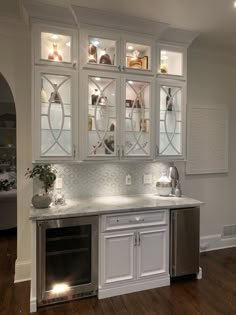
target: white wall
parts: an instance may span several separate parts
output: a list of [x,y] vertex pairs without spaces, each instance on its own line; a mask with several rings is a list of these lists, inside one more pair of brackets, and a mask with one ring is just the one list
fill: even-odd
[[[220,52],[203,52],[199,53],[195,47],[188,50],[188,94],[187,103],[188,109],[195,105],[224,105],[228,106],[230,115],[229,142],[229,174],[197,175],[186,176],[184,173],[184,163],[175,164],[180,168],[184,194],[188,195],[205,202],[201,212],[201,236],[216,235],[210,239],[220,237],[223,225],[236,224],[236,207],[234,202],[236,190],[236,143],[235,139],[236,135],[236,99],[235,95],[236,91],[236,61],[232,57],[220,55]],[[221,246],[219,241],[215,247]],[[234,242],[236,246],[236,240]]]
[[13,19],[1,18],[0,21],[0,71],[8,83],[12,91],[16,107],[17,121],[17,208],[17,253],[16,272],[15,279],[27,279],[30,275],[29,263],[30,259],[30,240],[29,209],[30,199],[32,195],[32,185],[24,176],[26,168],[30,166],[32,161],[31,154],[31,85],[30,66],[31,62],[30,47],[30,37],[28,32],[21,22]]

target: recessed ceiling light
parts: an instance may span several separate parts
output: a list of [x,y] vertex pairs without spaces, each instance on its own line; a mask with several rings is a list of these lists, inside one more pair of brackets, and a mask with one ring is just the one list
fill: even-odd
[[126,47],[129,49],[127,50],[133,50],[134,48],[134,47],[130,45],[131,46]]
[[54,40],[58,40],[59,38],[59,36],[55,34],[52,34],[51,38]]
[[92,44],[95,46],[97,46],[101,43],[97,40],[93,40],[95,41],[92,41]]

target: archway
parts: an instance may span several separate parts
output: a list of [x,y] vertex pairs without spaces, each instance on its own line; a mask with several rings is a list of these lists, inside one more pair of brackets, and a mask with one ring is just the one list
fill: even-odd
[[0,212],[0,232],[5,231],[5,232],[16,228],[17,222],[17,193],[16,186],[17,188],[16,177],[16,113],[15,104],[12,92],[7,82],[0,72],[0,205],[1,203]]

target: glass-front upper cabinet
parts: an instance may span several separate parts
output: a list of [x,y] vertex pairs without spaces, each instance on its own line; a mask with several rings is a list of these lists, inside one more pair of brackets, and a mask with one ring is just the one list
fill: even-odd
[[127,35],[126,36],[122,35],[122,52],[121,56],[122,58],[121,62],[122,70],[126,72],[141,74],[152,74],[153,66],[152,68],[153,62],[152,57],[153,53],[153,49],[154,45],[151,39],[143,38],[140,35],[139,37]]
[[80,50],[81,66],[86,68],[90,68],[100,70],[108,70],[112,71],[119,70],[120,50],[120,39],[118,35],[114,33],[106,32],[94,30],[90,30],[82,29],[80,35]]
[[73,30],[56,27],[48,26],[34,25],[33,29],[34,51],[34,59],[36,64],[43,64],[55,66],[72,67],[76,67],[77,59],[77,48],[77,32]]
[[159,95],[160,99],[159,125],[159,141],[158,145],[159,149],[159,157],[184,158],[185,156],[184,147],[185,149],[185,117],[186,113],[185,106],[186,101],[185,90],[185,83],[179,81],[161,80],[158,84]]
[[168,45],[158,45],[158,56],[157,73],[160,77],[185,80],[186,78],[186,48],[184,47],[180,47]]
[[125,123],[124,128],[121,128],[122,132],[122,157],[150,157],[151,153],[151,147],[150,143],[151,139],[151,89],[152,82],[148,80],[143,80],[139,77],[132,77],[131,81],[131,77],[125,79],[125,103],[123,108],[124,112],[124,119]]
[[80,47],[81,59],[81,63],[82,67],[86,68],[110,71],[129,72],[147,74],[151,74],[152,64],[152,51],[154,46],[152,41],[145,38],[132,36],[122,36],[118,33],[105,32],[103,31],[99,32],[95,30],[81,30],[81,43]]
[[87,86],[82,87],[84,93],[85,99],[87,99],[86,113],[84,113],[83,117],[87,117],[84,130],[87,130],[86,135],[83,140],[84,150],[85,154],[84,158],[93,159],[98,159],[111,158],[118,155],[117,145],[118,137],[117,131],[118,127],[117,116],[117,77],[108,74],[104,75],[101,72],[99,76],[95,73],[88,74],[87,71],[85,75],[86,79],[84,82]]
[[69,72],[64,71],[59,74],[58,72],[45,72],[41,70],[36,71],[35,85],[35,99],[34,120],[35,144],[35,160],[56,159],[74,159],[75,152],[73,134],[73,125],[72,118],[75,113],[73,106],[74,94],[73,96],[74,90],[72,88],[74,80],[73,75]]

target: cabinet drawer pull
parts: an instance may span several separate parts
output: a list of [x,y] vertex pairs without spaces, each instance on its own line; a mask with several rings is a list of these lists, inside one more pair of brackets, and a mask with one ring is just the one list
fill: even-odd
[[134,246],[137,246],[137,232],[135,232],[134,235]]
[[136,232],[138,233],[138,241],[137,246],[140,246],[140,242],[141,240],[140,236],[140,232]]
[[144,218],[140,219],[141,218],[137,218],[134,220],[129,220],[129,223],[137,223],[144,222]]

